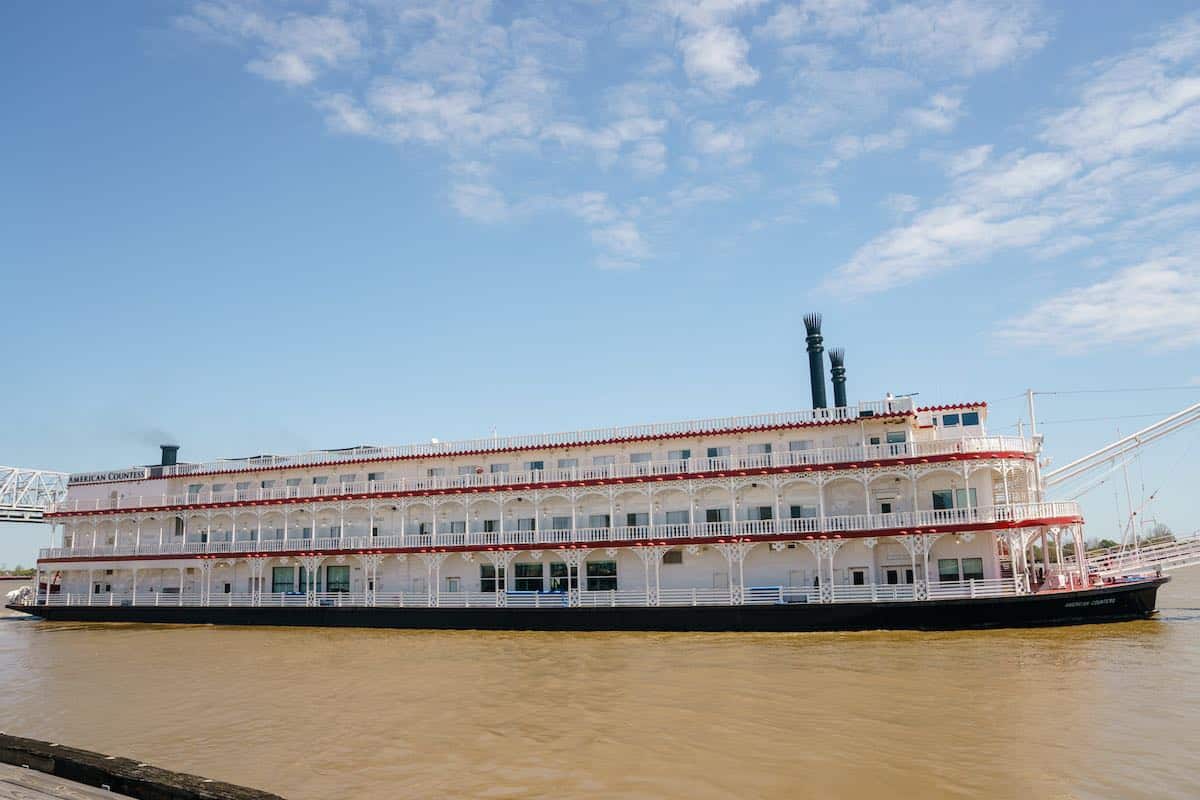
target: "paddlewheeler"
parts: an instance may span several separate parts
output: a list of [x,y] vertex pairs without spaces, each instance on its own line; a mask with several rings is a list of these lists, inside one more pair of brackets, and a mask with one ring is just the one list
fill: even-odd
[[[800,411],[392,447],[371,446],[189,463],[178,461],[178,445],[164,445],[156,464],[69,475],[66,496],[45,510],[57,544],[39,553],[37,581],[9,599],[9,608],[57,621],[556,630],[798,631],[885,629],[935,630],[1112,622],[1151,617],[1166,562],[1173,568],[1200,563],[1200,546],[1192,539],[1144,556],[1088,561],[1081,511],[1075,502],[1047,500],[1045,491],[1060,477],[1078,475],[1084,460],[1043,476],[1042,437],[990,434],[985,401],[918,406],[911,396],[848,403],[844,352],[829,350],[833,402],[828,402],[821,317],[811,314],[805,322],[813,407]],[[1117,442],[1094,456],[1103,461],[1122,451]]]

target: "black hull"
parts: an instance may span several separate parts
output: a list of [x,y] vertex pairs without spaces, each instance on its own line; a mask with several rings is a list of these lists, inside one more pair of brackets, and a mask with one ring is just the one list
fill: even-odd
[[651,607],[541,608],[302,607],[56,606],[7,606],[51,621],[434,629],[574,631],[744,631],[781,632],[881,630],[951,630],[1053,626],[1125,621],[1148,618],[1155,613],[1157,591],[1167,577],[1080,591],[997,598],[938,600],[917,602]]

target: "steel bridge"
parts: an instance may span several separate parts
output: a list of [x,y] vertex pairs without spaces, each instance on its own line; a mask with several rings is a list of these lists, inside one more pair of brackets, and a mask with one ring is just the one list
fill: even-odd
[[0,522],[40,523],[44,521],[44,514],[49,504],[62,502],[66,498],[68,478],[68,473],[0,466]]

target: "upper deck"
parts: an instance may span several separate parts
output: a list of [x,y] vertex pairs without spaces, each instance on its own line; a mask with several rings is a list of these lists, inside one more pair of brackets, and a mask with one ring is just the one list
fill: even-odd
[[74,474],[66,500],[52,508],[52,515],[117,512],[125,510],[235,504],[366,495],[481,491],[633,481],[680,479],[700,475],[806,469],[856,469],[873,464],[977,456],[1028,456],[1031,444],[1017,437],[986,435],[986,403],[918,408],[906,397],[853,406],[502,438],[492,438],[391,447],[365,447],[171,465],[137,467],[106,473]]

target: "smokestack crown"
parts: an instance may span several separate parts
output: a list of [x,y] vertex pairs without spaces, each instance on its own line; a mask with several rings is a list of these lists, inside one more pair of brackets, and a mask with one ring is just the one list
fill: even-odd
[[819,336],[821,333],[822,315],[819,313],[811,313],[804,316],[803,320],[805,325],[808,336]]

